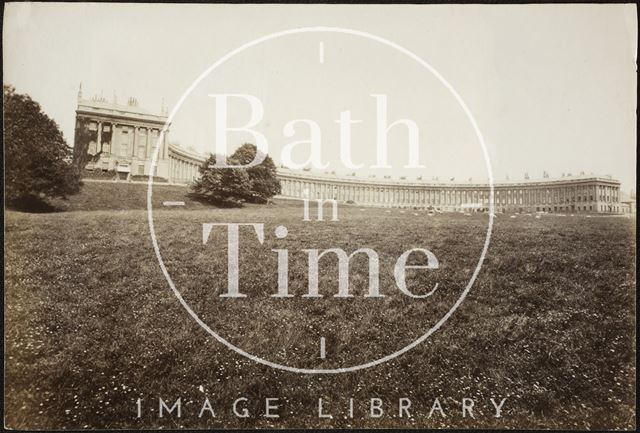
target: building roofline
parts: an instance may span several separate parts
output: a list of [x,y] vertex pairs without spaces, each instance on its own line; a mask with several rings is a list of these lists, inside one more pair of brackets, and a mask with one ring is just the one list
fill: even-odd
[[[462,187],[471,188],[476,187],[481,188],[485,188],[490,184],[487,182],[464,182],[430,181],[409,181],[384,179],[349,177],[343,177],[335,175],[323,175],[315,173],[303,172],[282,168],[278,168],[277,172],[279,176],[300,180],[306,179],[316,181],[377,186],[412,187],[443,187],[458,188]],[[524,187],[567,184],[585,183],[594,181],[616,185],[621,183],[617,180],[607,177],[592,175],[581,175],[558,178],[550,178],[527,180],[494,182],[494,187],[516,187],[520,186]]]
[[204,162],[208,157],[208,156],[200,154],[194,151],[183,148],[177,144],[169,143],[168,146],[169,150],[174,152],[184,157],[189,158],[196,160],[200,163]]
[[159,114],[153,114],[137,106],[126,106],[107,102],[84,100],[79,100],[77,105],[76,114],[82,114],[94,116],[101,116],[125,120],[141,121],[153,123],[160,125],[164,125],[167,121],[167,117]]

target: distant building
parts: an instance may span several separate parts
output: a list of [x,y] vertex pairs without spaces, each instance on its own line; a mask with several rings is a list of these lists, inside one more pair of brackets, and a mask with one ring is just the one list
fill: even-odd
[[625,200],[621,202],[621,207],[622,213],[627,214],[635,214],[636,212],[636,203],[635,199],[628,199],[630,200]]
[[[404,179],[396,181],[387,176],[383,179],[336,176],[334,171],[329,174],[315,174],[307,170],[294,171],[281,167],[276,170],[282,186],[281,196],[293,198],[330,199],[367,206],[427,208],[442,211],[488,211],[490,187],[487,183],[461,182],[440,182],[436,176],[430,181],[423,181],[421,177],[412,182]],[[121,178],[150,175],[152,152],[156,145],[160,132],[167,122],[166,110],[162,107],[161,114],[153,114],[139,107],[136,99],[130,98],[126,106],[98,98],[84,100],[80,89],[76,114],[76,140],[79,128],[87,127],[90,132],[89,155],[94,156],[87,166],[88,170],[116,171]],[[581,175],[577,176],[565,175],[558,179],[551,179],[545,170],[543,179],[533,180],[527,175],[524,180],[494,183],[494,207],[496,212],[556,212],[579,213],[635,213],[635,200],[620,202],[620,182],[608,176]],[[204,155],[168,143],[166,133],[158,154],[157,168],[153,175],[173,183],[188,184],[199,176],[198,169],[206,159]],[[78,150],[77,145],[74,149],[74,159]]]
[[[429,208],[444,212],[488,211],[490,189],[487,183],[468,183],[442,182],[435,180],[429,182],[403,181],[346,178],[297,172],[280,168],[278,174],[282,187],[282,196],[288,197],[318,199],[333,199],[343,202],[352,202],[366,206]],[[522,181],[499,182],[494,184],[494,208],[496,212],[548,212],[585,213],[619,213],[623,211],[619,196],[620,181],[605,177],[579,175],[553,179],[547,177],[539,180],[526,179]],[[306,189],[309,196],[303,195]]]
[[152,175],[176,183],[187,183],[193,181],[198,175],[198,169],[206,157],[167,142],[168,128],[160,147],[155,171],[151,173],[152,154],[157,144],[161,132],[167,121],[166,109],[162,108],[160,114],[154,114],[140,107],[136,98],[129,98],[126,105],[119,104],[115,101],[108,101],[100,96],[83,100],[81,88],[78,93],[74,153],[74,160],[79,157],[80,147],[78,143],[81,129],[87,128],[89,137],[88,153],[91,158],[86,167],[87,170],[115,171],[120,179],[129,179],[133,176],[147,176]]

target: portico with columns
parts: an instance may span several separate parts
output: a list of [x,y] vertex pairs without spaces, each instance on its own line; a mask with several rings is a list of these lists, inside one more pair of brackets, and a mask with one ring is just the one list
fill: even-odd
[[[161,136],[161,132],[165,126],[168,117],[161,114],[152,114],[138,106],[137,100],[129,98],[127,105],[121,105],[114,101],[108,101],[101,97],[96,97],[86,100],[81,97],[83,93],[79,92],[76,114],[76,129],[75,140],[79,140],[81,128],[88,128],[89,134],[88,154],[92,157],[85,169],[92,170],[111,170],[124,174],[129,178],[133,176],[147,176],[151,175],[163,178],[168,177],[168,153],[167,132],[162,137],[162,141],[159,145],[156,168],[152,174],[151,166],[152,154]],[[80,151],[81,147],[74,145],[74,154]]]

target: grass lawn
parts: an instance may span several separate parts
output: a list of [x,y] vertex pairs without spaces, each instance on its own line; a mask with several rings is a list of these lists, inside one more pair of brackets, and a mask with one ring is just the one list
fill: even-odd
[[[615,217],[497,216],[486,261],[469,296],[445,325],[424,343],[392,361],[365,370],[337,375],[304,375],[273,369],[242,357],[208,335],[182,308],[162,275],[152,247],[146,217],[146,185],[86,183],[82,193],[56,205],[65,212],[36,214],[5,212],[5,426],[16,429],[148,428],[297,427],[475,427],[479,428],[630,429],[635,427],[635,219]],[[301,202],[277,201],[273,206],[252,206],[241,209],[214,209],[188,199],[184,186],[154,186],[155,226],[165,265],[186,301],[205,322],[236,346],[268,360],[302,368],[332,368],[363,363],[398,350],[428,330],[455,303],[474,269],[485,239],[487,215],[470,216],[341,206],[339,222],[303,222]],[[337,299],[337,269],[334,257],[320,261],[319,285],[322,298],[303,298],[308,282],[305,248],[343,248],[347,253],[368,246],[380,255],[380,298],[367,298],[368,268],[364,255],[351,260],[350,298]],[[264,222],[265,238],[262,245],[248,228],[240,234],[240,290],[248,296],[237,300],[219,297],[226,289],[226,236],[221,228],[214,229],[206,246],[201,242],[204,222]],[[437,271],[407,270],[407,286],[417,294],[425,294],[438,282],[440,288],[428,299],[413,299],[398,292],[392,268],[399,255],[412,247],[429,248],[441,262]],[[289,298],[271,298],[277,289],[277,259],[272,249],[289,249]],[[170,404],[181,397],[182,417],[158,417],[158,397]],[[265,397],[279,397],[279,419],[264,418]],[[247,397],[248,418],[235,417],[230,407],[237,397]],[[384,417],[369,418],[369,398],[383,399]],[[461,399],[473,397],[475,418],[461,417]],[[411,417],[398,417],[398,398],[411,398]],[[507,398],[500,418],[494,418],[491,399]],[[207,396],[217,417],[197,417]],[[447,416],[428,416],[434,399],[438,397]],[[318,398],[322,398],[333,419],[317,418]],[[285,224],[290,234],[284,239],[275,239],[274,228]],[[164,208],[162,201],[185,201],[185,207]],[[325,338],[327,357],[319,359],[319,338]],[[354,419],[346,416],[350,397],[355,400]],[[138,419],[135,404],[140,397],[144,411]]]

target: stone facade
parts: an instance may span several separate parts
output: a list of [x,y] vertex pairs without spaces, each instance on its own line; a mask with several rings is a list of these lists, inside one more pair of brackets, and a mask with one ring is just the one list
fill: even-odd
[[169,180],[174,183],[185,184],[190,183],[199,177],[199,168],[206,159],[206,157],[194,152],[169,143]]
[[[282,196],[295,198],[326,199],[334,199],[340,202],[352,202],[358,205],[407,208],[420,208],[446,212],[475,211],[488,211],[490,189],[488,184],[431,182],[415,182],[350,178],[340,178],[279,169],[278,175],[282,184]],[[579,213],[622,213],[619,195],[620,182],[607,177],[587,176],[582,175],[555,179],[529,180],[518,182],[494,183],[495,212],[556,212]]]
[[[366,206],[421,208],[445,212],[460,211],[489,211],[489,184],[471,183],[379,180],[316,174],[279,168],[278,174],[282,187],[281,196],[292,198],[329,199]],[[166,110],[162,108],[162,114],[152,114],[139,107],[135,98],[130,98],[127,105],[122,105],[99,98],[84,100],[80,89],[76,114],[76,142],[79,128],[87,126],[90,132],[89,154],[94,157],[86,168],[90,170],[116,170],[121,178],[130,178],[135,175],[149,176],[151,171],[151,157],[160,133],[167,121]],[[609,213],[635,212],[635,203],[621,203],[619,182],[609,177],[587,176],[582,175],[552,179],[530,180],[494,184],[495,212],[534,212]],[[205,156],[167,142],[168,129],[162,142],[154,175],[173,183],[188,184],[199,177],[198,169],[205,160]]]
[[[87,100],[81,98],[83,93],[79,92],[76,114],[76,129],[74,151],[74,159],[80,157],[75,153],[80,151],[78,144],[81,128],[89,128],[89,142],[88,153],[92,158],[85,168],[89,170],[113,170],[120,173],[124,177],[129,177],[135,175],[150,175],[152,154],[167,119],[166,115],[152,114],[139,107],[135,99],[130,97],[126,106],[97,97]],[[169,153],[166,134],[165,135],[160,150],[156,169],[154,175],[163,178],[169,178]]]
[[[88,150],[91,160],[86,166],[86,170],[116,171],[119,179],[130,179],[133,175],[150,176],[152,155],[162,130],[167,122],[166,110],[161,107],[161,114],[154,114],[138,106],[136,98],[129,98],[126,106],[98,97],[83,99],[81,90],[79,90],[76,114],[76,126],[75,143],[78,143],[81,128],[87,128],[90,136]],[[198,169],[206,157],[168,142],[169,129],[167,129],[160,147],[156,166],[153,175],[170,182],[186,184],[194,180],[198,175]],[[74,159],[80,157],[76,153],[81,151],[80,146],[74,145]]]

